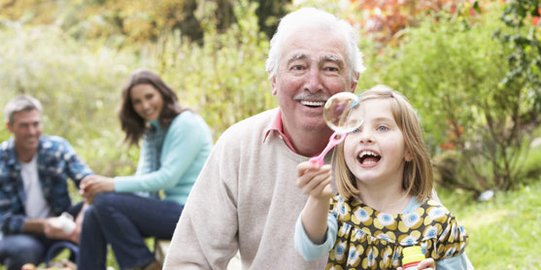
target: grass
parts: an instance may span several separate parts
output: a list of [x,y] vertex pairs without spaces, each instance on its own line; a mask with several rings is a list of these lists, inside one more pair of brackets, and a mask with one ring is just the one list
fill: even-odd
[[515,191],[504,193],[496,193],[495,198],[488,202],[477,202],[467,195],[463,193],[440,189],[439,194],[443,203],[453,212],[465,227],[469,235],[469,243],[467,249],[468,256],[477,270],[492,269],[504,270],[527,269],[541,269],[541,245],[538,240],[541,235],[540,225],[541,221],[541,181],[536,181],[530,185],[522,187]]

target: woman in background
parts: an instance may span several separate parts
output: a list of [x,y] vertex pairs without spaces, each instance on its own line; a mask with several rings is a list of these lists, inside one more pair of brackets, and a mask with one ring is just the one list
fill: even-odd
[[212,138],[210,129],[202,118],[191,110],[181,107],[173,90],[155,73],[145,70],[134,72],[122,93],[122,102],[119,115],[122,129],[126,134],[125,141],[136,146],[141,139],[142,145],[136,174],[132,176],[98,177],[81,183],[83,195],[91,205],[86,209],[80,239],[80,252],[78,260],[78,270],[93,269],[106,269],[107,244],[110,244],[121,269],[139,268],[144,269],[162,269],[143,240],[147,237],[171,238],[189,193],[212,148]]

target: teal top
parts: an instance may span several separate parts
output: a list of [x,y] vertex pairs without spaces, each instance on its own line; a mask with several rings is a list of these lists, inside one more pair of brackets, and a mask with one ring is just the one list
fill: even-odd
[[[166,131],[162,130],[156,122],[150,123],[157,129],[158,139],[163,134],[156,145],[151,136],[145,135],[141,149],[137,173],[133,176],[115,177],[115,192],[154,192],[163,191],[165,200],[172,200],[184,205],[189,193],[212,148],[212,137],[210,129],[202,117],[190,111],[186,111],[176,116]],[[149,153],[159,153],[159,163],[154,164],[148,159]]]

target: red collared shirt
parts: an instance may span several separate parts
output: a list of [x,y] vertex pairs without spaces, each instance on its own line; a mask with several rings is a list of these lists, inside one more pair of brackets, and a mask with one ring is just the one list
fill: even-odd
[[285,133],[283,129],[282,115],[280,109],[277,109],[274,117],[272,121],[266,129],[265,129],[263,141],[264,143],[268,138],[268,137],[272,132],[276,132],[277,134],[286,144],[292,151],[298,154],[297,150],[294,147],[291,140]]

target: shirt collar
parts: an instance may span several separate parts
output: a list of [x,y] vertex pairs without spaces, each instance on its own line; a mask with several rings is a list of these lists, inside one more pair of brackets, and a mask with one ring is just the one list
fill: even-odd
[[285,133],[283,129],[282,114],[280,109],[277,109],[273,118],[265,130],[263,140],[263,144],[267,141],[271,134],[275,134],[276,135],[285,142],[289,149],[290,148],[293,152],[297,153],[297,152],[294,147],[290,138]]
[[[3,142],[1,146],[3,150],[7,152],[7,163],[11,166],[18,166],[16,165],[20,163],[19,162],[16,155],[15,144],[15,140],[12,136],[8,141]],[[40,135],[37,150],[33,158],[37,158],[41,153],[43,149],[44,141],[44,137]]]

